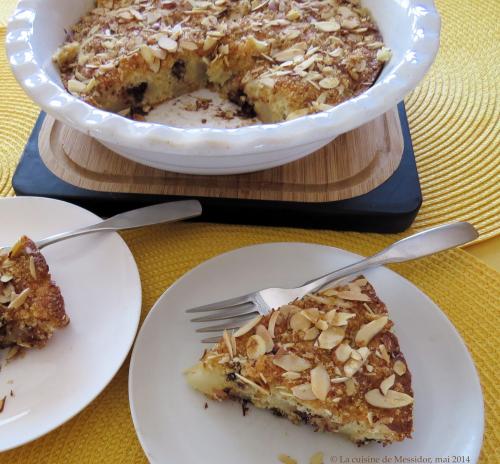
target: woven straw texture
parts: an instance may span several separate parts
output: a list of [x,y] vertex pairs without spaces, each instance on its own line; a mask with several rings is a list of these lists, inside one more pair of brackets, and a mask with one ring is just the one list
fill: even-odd
[[[453,219],[468,219],[479,228],[483,239],[499,233],[498,217],[500,208],[498,142],[498,85],[494,79],[500,74],[494,48],[496,20],[500,14],[497,0],[461,2],[442,0],[437,3],[443,17],[442,51],[427,80],[406,100],[425,201],[415,225],[421,228]],[[498,357],[500,276],[463,251],[455,250],[409,264],[396,265],[394,269],[413,282],[439,305],[459,330],[472,354],[480,375],[486,407],[486,428],[481,463],[498,463],[500,415],[498,377],[496,368]],[[123,234],[137,261],[143,286],[143,318],[163,291],[185,272],[206,259],[231,249],[257,243],[279,241],[301,241],[333,245],[366,255],[374,252],[399,237],[378,235],[305,230],[196,224],[175,224],[144,229]],[[105,391],[88,407],[65,425],[33,443],[0,455],[0,462],[25,464],[146,462],[135,435],[128,407],[127,382],[128,359]],[[0,196],[12,195],[11,177],[38,112],[18,87],[9,71],[4,52],[0,52]],[[0,42],[4,41],[4,19],[16,0],[0,0]]]

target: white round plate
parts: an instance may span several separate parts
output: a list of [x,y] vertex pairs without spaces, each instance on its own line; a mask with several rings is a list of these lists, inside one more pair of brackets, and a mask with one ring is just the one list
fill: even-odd
[[268,286],[295,286],[307,280],[360,259],[358,255],[331,247],[298,243],[273,243],[242,248],[207,261],[184,276],[165,292],[151,311],[141,329],[133,351],[129,375],[129,395],[133,420],[141,443],[149,459],[154,463],[253,464],[276,463],[278,454],[285,453],[303,463],[308,463],[311,455],[319,451],[325,453],[325,464],[346,462],[355,457],[384,457],[404,456],[444,457],[451,456],[464,456],[466,461],[449,461],[469,464],[477,460],[483,436],[483,401],[478,377],[470,356],[455,329],[435,304],[412,284],[389,269],[379,268],[364,273],[388,307],[402,348],[412,373],[415,396],[414,439],[384,447],[375,443],[359,448],[341,436],[314,432],[310,426],[299,426],[252,407],[246,417],[242,416],[241,406],[231,401],[220,403],[208,400],[187,386],[182,371],[196,363],[205,348],[183,309],[234,296]]
[[[70,239],[47,247],[42,250],[50,268],[52,278],[60,288],[65,301],[66,310],[70,318],[70,324],[57,332],[43,349],[28,350],[24,355],[8,363],[0,372],[0,397],[7,395],[4,411],[0,415],[0,452],[28,442],[52,430],[67,421],[90,403],[110,381],[125,359],[136,334],[141,310],[141,287],[138,271],[133,257],[125,243],[117,233],[104,232]],[[13,244],[23,233],[35,241],[56,233],[74,229],[97,222],[101,218],[86,210],[65,202],[44,198],[19,197],[0,199],[0,216],[2,220],[0,231],[0,246]],[[8,396],[12,388],[15,397]]]

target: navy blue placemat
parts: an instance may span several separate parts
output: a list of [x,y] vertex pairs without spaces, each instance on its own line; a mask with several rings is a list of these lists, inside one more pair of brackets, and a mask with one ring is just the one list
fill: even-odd
[[[400,102],[398,109],[404,140],[404,152],[399,166],[390,178],[372,191],[351,199],[322,203],[309,203],[278,201],[230,199],[220,198],[198,197],[203,206],[203,216],[199,219],[206,222],[232,223],[351,230],[370,232],[393,233],[402,231],[410,226],[420,207],[422,198],[412,145],[404,104]],[[45,114],[41,112],[13,177],[13,187],[17,195],[51,197],[74,203],[92,211],[103,217],[131,209],[156,203],[184,198],[175,196],[101,192],[84,189],[72,185],[60,179],[47,168],[41,159],[38,149],[38,136]]]

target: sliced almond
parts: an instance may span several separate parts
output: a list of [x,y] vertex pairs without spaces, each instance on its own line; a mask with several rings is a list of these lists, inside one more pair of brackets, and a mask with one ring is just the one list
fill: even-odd
[[152,52],[155,57],[161,60],[163,60],[165,59],[167,55],[167,51],[163,49],[158,46],[152,46],[150,48]]
[[375,320],[363,325],[358,331],[355,338],[355,341],[358,346],[366,346],[377,334],[383,330],[388,321],[388,317],[386,315]]
[[[330,297],[335,296],[339,293],[338,292],[335,288],[327,288],[321,292],[322,295]],[[326,98],[326,95],[325,96]]]
[[354,376],[359,370],[362,366],[363,364],[362,360],[358,360],[351,358],[345,363],[343,368],[345,376],[349,377],[349,378]]
[[354,307],[351,301],[347,301],[342,299],[338,299],[338,300],[336,303],[336,305],[342,308],[347,309]]
[[30,273],[33,279],[37,280],[37,275],[34,258],[35,257],[31,256],[29,258],[29,267]]
[[266,344],[262,337],[258,335],[252,335],[247,341],[246,347],[247,353],[248,358],[254,360],[258,358],[266,353]]
[[8,306],[9,309],[15,309],[23,305],[29,295],[31,291],[29,288],[26,288],[18,295],[12,300]]
[[362,287],[366,286],[368,283],[367,279],[361,277],[352,282],[352,285],[355,285],[361,288]]
[[413,403],[414,399],[410,396],[404,393],[392,390],[387,391],[386,395],[383,395],[378,388],[368,391],[365,395],[365,400],[371,405],[379,408],[386,409],[391,409],[403,407],[407,406]]
[[351,354],[351,358],[355,360],[362,361],[362,357],[360,353],[359,354],[357,350],[352,350]]
[[339,327],[340,326],[344,326],[348,324],[349,319],[355,318],[357,314],[353,313],[341,312],[336,312],[336,313],[335,317],[331,320],[331,325]]
[[274,338],[275,336],[275,327],[279,313],[278,311],[274,310],[269,319],[268,327],[268,331],[271,337]]
[[301,310],[301,308],[297,306],[289,304],[285,305],[284,305],[278,308],[278,311],[282,314],[286,316],[292,315]]
[[336,348],[335,353],[335,354],[337,358],[340,362],[344,363],[349,359],[351,355],[352,349],[348,344],[344,343],[342,343]]
[[337,310],[335,309],[328,311],[325,316],[325,320],[330,324],[332,324],[332,323],[335,319],[336,314]]
[[317,399],[321,401],[325,401],[329,391],[331,387],[330,380],[328,373],[323,365],[320,364],[311,370],[311,387],[313,392]]
[[394,364],[393,369],[395,373],[399,376],[401,376],[405,374],[407,370],[405,363],[404,364],[401,360],[397,360]]
[[220,38],[212,36],[207,36],[204,41],[203,46],[203,50],[206,51],[210,50],[216,45]]
[[12,280],[13,278],[13,276],[8,274],[5,274],[0,277],[0,282],[5,283],[6,283]]
[[341,343],[345,336],[345,330],[341,328],[334,327],[330,327],[319,335],[317,342],[319,347],[323,349],[331,349]]
[[234,374],[238,379],[251,386],[260,392],[266,395],[269,395],[269,391],[268,391],[257,384],[251,380],[235,372]]
[[368,358],[370,354],[371,353],[369,348],[365,347],[362,347],[358,349],[357,352],[361,357],[361,358],[364,363]]
[[314,294],[308,294],[305,296],[309,299],[313,300],[318,303],[322,304],[329,305],[333,302],[335,302],[335,300],[332,300],[332,298]]
[[269,45],[268,43],[264,41],[258,40],[253,36],[251,36],[248,38],[248,42],[256,48],[257,50],[261,52],[265,52],[268,49]]
[[388,390],[393,387],[395,380],[395,374],[392,374],[381,382],[380,386],[380,390],[384,396],[387,395]]
[[304,400],[316,400],[316,396],[313,391],[310,383],[306,383],[308,384],[303,384],[292,387],[292,391],[293,395],[299,399]]
[[318,308],[309,308],[301,311],[301,314],[314,324],[317,320],[318,320],[320,315],[319,310]]
[[323,331],[328,329],[329,325],[325,320],[321,320],[321,319],[317,321],[315,325],[319,330]]
[[152,24],[159,20],[161,18],[161,14],[159,12],[155,11],[149,11],[146,16],[146,20],[148,24]]
[[348,29],[354,29],[358,27],[359,25],[360,24],[358,19],[354,17],[352,17],[350,18],[342,19],[341,22],[342,27]]
[[346,382],[349,378],[350,377],[335,377],[337,378],[332,378],[331,381],[332,384],[338,384]]
[[283,50],[278,52],[272,55],[273,59],[279,62],[283,62],[287,61],[292,60],[296,57],[301,56],[303,56],[305,52],[303,49],[299,48],[296,46]]
[[347,396],[352,396],[356,393],[357,389],[357,384],[352,378],[348,378],[345,383],[346,387],[346,392]]
[[130,12],[137,20],[142,21],[144,19],[142,14],[140,12],[133,8],[130,8]]
[[223,340],[225,344],[229,354],[230,358],[232,359],[234,355],[233,348],[230,337],[229,332],[228,334],[227,330],[224,330],[223,333]]
[[234,334],[234,337],[237,338],[247,333],[255,327],[261,321],[262,317],[263,316],[257,316],[257,317],[251,320],[238,329]]
[[81,82],[75,79],[70,79],[67,84],[68,88],[69,91],[75,93],[81,93],[85,92],[87,86],[86,83]]
[[198,45],[194,42],[185,40],[180,40],[179,42],[179,46],[180,48],[185,50],[194,51],[198,49]]
[[273,360],[273,364],[278,366],[287,371],[297,372],[301,372],[310,368],[312,363],[292,353],[288,354],[276,355]]
[[368,373],[369,371],[369,373],[373,372],[374,368],[372,365],[368,364],[365,367]]
[[141,55],[148,65],[152,65],[154,63],[155,57],[151,49],[148,45],[144,44],[142,44],[139,50]]
[[94,77],[87,82],[85,91],[86,93],[90,93],[97,85],[97,81]]
[[306,70],[312,66],[316,61],[317,59],[317,55],[313,55],[306,60],[296,66],[294,69],[295,72],[299,73]]
[[237,353],[237,349],[236,340],[233,333],[231,333],[230,336],[230,341],[233,353],[236,357]]
[[296,29],[292,30],[291,30],[287,33],[286,38],[289,40],[293,40],[297,38],[301,35],[301,32],[298,30],[294,30]]
[[293,21],[300,19],[302,15],[302,13],[300,10],[294,9],[290,9],[286,15],[286,19]]
[[301,312],[294,314],[290,319],[289,323],[290,327],[293,331],[304,330],[304,331],[310,328],[312,324],[310,320]]
[[300,378],[301,376],[301,374],[297,372],[284,372],[282,375],[282,377],[288,380],[296,380]]
[[340,81],[335,77],[324,77],[326,78],[319,80],[318,85],[323,89],[333,89],[337,87],[340,83]]
[[371,301],[369,296],[363,293],[359,287],[351,283],[349,286],[349,290],[346,290],[338,292],[337,296],[345,300],[356,301],[367,302]]
[[273,340],[269,332],[266,328],[265,326],[260,324],[256,328],[256,335],[257,335],[262,338],[265,343],[265,352],[267,353],[273,350],[274,344]]
[[305,331],[303,338],[304,341],[311,341],[316,339],[320,333],[320,332],[317,327],[312,327]]
[[332,32],[340,30],[340,24],[336,21],[332,19],[333,20],[325,21],[321,21],[313,23],[313,24],[317,30],[324,32]]
[[385,62],[389,61],[392,57],[392,53],[390,49],[386,47],[383,47],[377,51],[377,55],[376,56],[378,61],[381,62]]
[[388,352],[384,344],[380,344],[378,348],[379,352],[380,352],[380,356],[385,362],[390,363],[390,357]]
[[165,35],[164,35],[159,38],[158,43],[159,47],[171,53],[174,53],[178,48],[178,42]]
[[[13,261],[8,258],[4,260],[1,265],[2,268],[7,268],[11,267],[14,263]],[[5,253],[1,252],[0,253],[1,255],[5,255]]]

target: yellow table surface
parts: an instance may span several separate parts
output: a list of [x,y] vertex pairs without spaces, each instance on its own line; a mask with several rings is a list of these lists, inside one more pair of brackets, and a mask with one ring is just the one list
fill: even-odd
[[[500,449],[499,427],[500,423],[498,375],[500,311],[500,274],[492,269],[500,270],[500,225],[499,220],[500,188],[498,86],[500,72],[498,54],[498,29],[500,14],[500,0],[476,0],[470,1],[438,0],[437,4],[443,17],[443,31],[440,55],[425,81],[406,100],[407,109],[425,202],[413,226],[418,229],[453,220],[469,220],[480,230],[482,241],[466,248],[467,252],[455,250],[410,263],[392,267],[428,294],[443,310],[461,334],[474,359],[480,376],[486,408],[486,426],[481,463],[497,463]],[[137,261],[143,287],[142,320],[166,287],[195,265],[212,256],[239,246],[272,241],[300,241],[329,244],[363,254],[372,253],[405,234],[382,235],[288,229],[200,224],[173,224],[123,233]],[[128,407],[127,388],[128,359],[105,391],[84,410],[62,427],[32,443],[0,455],[0,463],[45,463],[144,462],[145,458],[135,436]],[[0,196],[12,195],[11,182],[13,171],[39,110],[20,90],[11,74],[3,52],[0,61]],[[16,0],[0,0],[0,43],[4,40],[6,18],[16,4]]]

